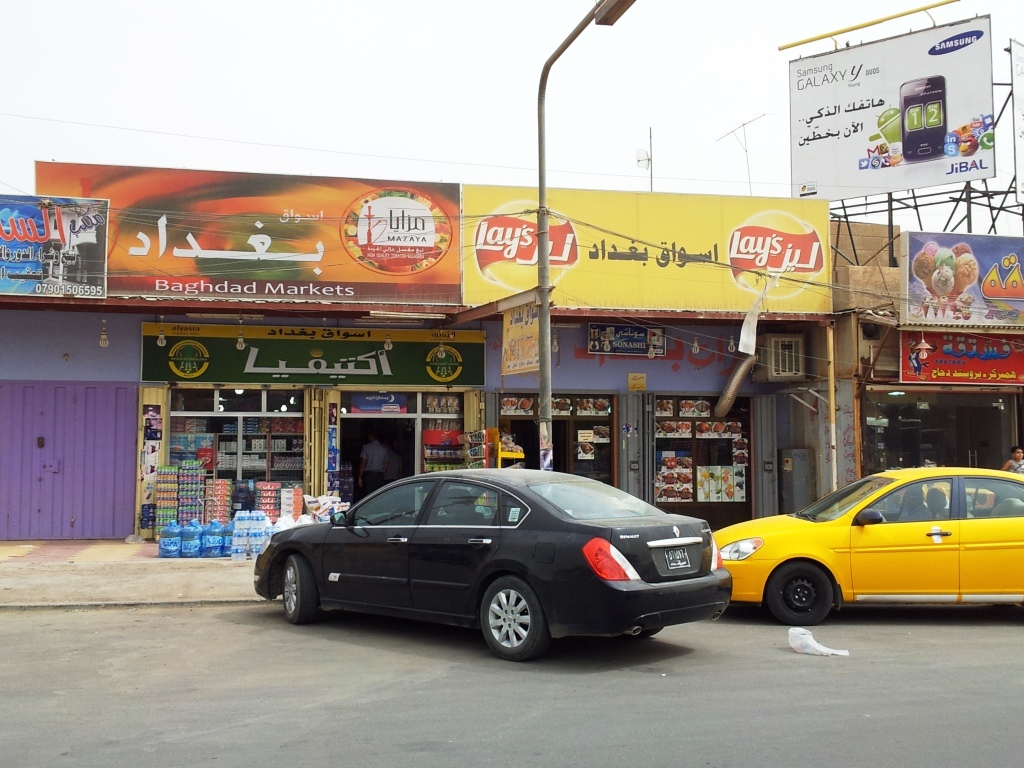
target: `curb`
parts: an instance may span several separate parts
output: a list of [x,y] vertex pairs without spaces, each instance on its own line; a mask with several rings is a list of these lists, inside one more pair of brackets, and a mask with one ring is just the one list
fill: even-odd
[[211,605],[224,605],[254,603],[266,603],[275,602],[259,597],[249,598],[185,600],[127,601],[74,603],[24,603],[0,604],[0,611],[28,610],[44,610],[48,609],[61,610],[77,609],[88,610],[95,610],[109,608],[177,606],[182,607],[197,607]]

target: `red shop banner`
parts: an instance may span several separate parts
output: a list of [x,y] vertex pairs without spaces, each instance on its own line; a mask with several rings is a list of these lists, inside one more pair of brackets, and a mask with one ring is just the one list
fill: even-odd
[[900,381],[907,384],[923,382],[943,384],[1018,385],[1024,381],[1024,335],[989,333],[970,333],[957,331],[929,332],[903,331],[900,338]]

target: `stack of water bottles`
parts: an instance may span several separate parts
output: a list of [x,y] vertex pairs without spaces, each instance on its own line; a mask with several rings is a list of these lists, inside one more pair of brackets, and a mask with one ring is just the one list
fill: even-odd
[[237,561],[243,561],[249,558],[256,559],[269,542],[271,535],[271,526],[270,521],[263,510],[240,510],[235,514],[233,534],[231,542],[231,559]]

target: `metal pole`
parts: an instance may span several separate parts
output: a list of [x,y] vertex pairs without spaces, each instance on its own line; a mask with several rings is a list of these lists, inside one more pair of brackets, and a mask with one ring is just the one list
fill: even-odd
[[649,150],[648,154],[650,177],[650,191],[653,192],[653,138],[652,127],[649,127]]
[[545,102],[547,82],[551,67],[571,44],[595,18],[597,7],[590,10],[584,18],[545,63],[541,74],[538,92],[538,210],[537,214],[539,309],[539,423],[540,469],[553,470],[553,448],[551,426],[551,412],[552,392],[551,373],[550,278],[549,230],[547,200],[545,126]]

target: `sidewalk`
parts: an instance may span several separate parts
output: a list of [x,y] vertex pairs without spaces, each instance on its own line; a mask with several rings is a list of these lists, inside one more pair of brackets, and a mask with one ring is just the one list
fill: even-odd
[[235,562],[228,558],[206,559],[162,559],[157,557],[157,543],[131,544],[119,541],[0,541],[0,609],[18,608],[210,603],[262,601],[253,589],[253,561]]

